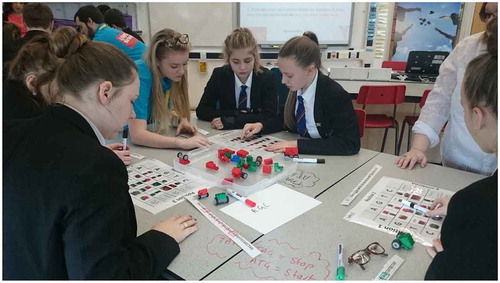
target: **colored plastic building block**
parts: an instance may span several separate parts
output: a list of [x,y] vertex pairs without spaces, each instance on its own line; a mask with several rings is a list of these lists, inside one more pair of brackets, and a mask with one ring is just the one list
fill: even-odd
[[243,163],[242,165],[244,169],[248,169],[249,167],[248,163]]
[[283,166],[279,166],[281,165],[278,163],[274,163],[274,171],[277,172],[282,172],[283,170]]
[[224,163],[229,163],[230,161],[230,160],[226,155],[222,154],[223,155],[219,156],[219,161],[223,162]]
[[270,174],[272,170],[272,169],[271,165],[263,165],[263,173],[268,174]]
[[410,233],[406,233],[400,232],[396,235],[397,239],[393,240],[392,244],[391,244],[393,248],[397,250],[401,248],[408,250],[412,249],[414,245],[415,242]]
[[242,178],[242,179],[246,179],[248,175],[247,173],[243,172],[240,168],[236,167],[234,167],[231,172],[231,175],[237,179]]
[[222,182],[222,184],[234,183],[232,182],[234,182],[233,178],[224,178]]
[[255,160],[255,164],[256,166],[260,166],[262,163],[262,159],[264,159],[260,156],[257,156]]
[[240,159],[237,164],[237,167],[240,168],[240,169],[244,167],[245,161],[244,159]]
[[223,204],[228,203],[229,203],[229,198],[226,193],[219,193],[215,194],[215,200],[214,198],[215,205]]
[[273,159],[271,158],[266,158],[268,159],[264,159],[264,164],[268,165],[273,164]]
[[240,161],[241,157],[237,155],[235,155],[231,158],[231,162],[239,163],[238,162]]
[[250,172],[256,172],[258,168],[258,166],[254,163],[256,162],[253,162],[247,165],[249,166],[248,169]]
[[205,188],[198,191],[198,199],[210,197],[209,196],[208,190],[209,189]]
[[179,163],[183,165],[186,165],[190,163],[188,155],[185,155],[181,152],[180,151],[177,155],[178,159],[179,159]]
[[298,148],[296,147],[285,147],[284,156],[290,158],[298,158]]
[[248,151],[241,149],[235,153],[242,158],[245,158],[249,153]]
[[214,170],[217,170],[215,171],[219,170],[219,168],[215,163],[214,161],[210,161],[206,162],[206,168]]
[[253,162],[253,156],[249,155],[247,155],[246,160],[248,162]]

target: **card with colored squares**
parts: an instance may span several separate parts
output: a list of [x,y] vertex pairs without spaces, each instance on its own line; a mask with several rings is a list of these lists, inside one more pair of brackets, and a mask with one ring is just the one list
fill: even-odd
[[[453,192],[439,188],[394,178],[386,177],[382,177],[366,195],[348,212],[343,219],[395,235],[399,232],[409,232],[417,242],[421,243],[427,246],[432,246],[432,240],[439,237],[443,221],[443,217],[436,217],[430,218],[425,215],[424,211],[429,209],[433,201],[439,197],[452,196]],[[408,201],[414,207],[408,206]]]
[[176,204],[185,200],[184,196],[196,194],[197,191],[203,188],[210,188],[207,183],[195,178],[194,176],[189,176],[158,160],[152,159],[146,159],[146,160],[133,164],[127,167],[128,175],[129,193],[134,204],[154,214],[156,214]]

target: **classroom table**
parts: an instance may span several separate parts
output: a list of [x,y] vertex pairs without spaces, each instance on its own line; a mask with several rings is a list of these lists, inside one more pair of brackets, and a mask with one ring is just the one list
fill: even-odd
[[[150,229],[157,223],[175,214],[190,215],[198,219],[200,230],[190,236],[180,244],[181,252],[168,267],[169,271],[181,278],[191,280],[200,280],[242,250],[230,241],[226,242],[223,233],[219,230],[203,216],[189,202],[185,201],[155,215],[139,207],[135,208],[139,235]],[[310,164],[298,163],[298,170],[280,181],[281,184],[296,190],[311,197],[316,197],[340,180],[380,153],[362,148],[358,154],[351,156],[311,156],[301,155],[301,157],[318,157],[326,159],[326,164]],[[260,237],[261,233],[218,210],[224,206],[215,206],[212,195],[223,190],[217,187],[210,190],[211,197],[207,201],[202,200],[203,204],[210,209],[223,221],[249,241],[253,241]],[[149,158],[157,159],[172,166],[178,150],[170,149],[156,149],[133,145],[130,145],[132,151],[143,155]],[[209,132],[208,136],[214,135],[221,132],[210,128],[210,123],[198,120],[192,116],[192,124]],[[295,134],[280,132],[271,135],[284,139],[290,139],[297,138]],[[134,163],[138,161],[134,159]]]
[[406,91],[405,102],[419,103],[424,91],[427,89],[432,89],[435,82],[428,82],[428,83],[412,81],[402,81],[396,80],[382,81],[360,80],[355,80],[333,79],[337,82],[350,94],[352,99],[356,99],[359,90],[362,85],[393,85],[402,84],[406,85]]
[[[412,250],[395,250],[391,248],[391,243],[395,236],[344,220],[343,218],[383,175],[430,185],[453,191],[456,191],[484,177],[484,176],[430,164],[425,167],[411,170],[400,169],[394,165],[395,156],[381,153],[326,191],[317,198],[322,204],[265,235],[253,243],[264,252],[254,260],[241,252],[204,279],[211,280],[293,280],[303,279],[335,280],[337,244],[344,243],[346,252],[346,280],[372,280],[393,255],[397,255],[406,260],[391,279],[398,280],[423,280],[431,259],[423,245],[417,243]],[[385,249],[388,256],[372,255],[364,271],[356,264],[348,265],[347,259],[351,254],[377,240]],[[376,163],[383,167],[360,195],[348,206],[341,206],[341,202],[366,175]]]

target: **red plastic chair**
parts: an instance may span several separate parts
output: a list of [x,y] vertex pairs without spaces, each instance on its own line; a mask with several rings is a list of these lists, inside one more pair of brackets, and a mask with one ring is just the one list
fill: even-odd
[[384,114],[366,114],[365,128],[385,128],[383,140],[381,148],[381,152],[384,151],[388,130],[390,128],[395,128],[395,154],[397,154],[399,122],[395,118],[396,115],[397,105],[403,103],[405,98],[406,86],[404,85],[361,85],[356,102],[362,105],[364,110],[366,109],[366,105],[373,104],[380,104],[393,105],[393,115],[390,117]]
[[[411,131],[417,120],[418,120],[419,116],[405,116],[404,121],[403,119],[402,127],[399,139],[398,151],[397,155],[399,155],[405,128],[405,124],[408,124],[408,136],[407,151],[409,151],[411,142]],[[424,91],[420,101],[419,106],[422,109],[424,106],[429,94],[431,90],[432,89],[428,89]],[[441,132],[444,132],[447,124],[446,122],[445,125],[442,127]]]
[[382,64],[382,68],[390,68],[394,71],[405,71],[406,69],[407,62],[403,61],[383,61]]
[[365,126],[366,120],[366,111],[362,109],[357,108],[353,109],[355,110],[358,120],[359,131],[360,133],[360,137],[363,137],[364,133]]

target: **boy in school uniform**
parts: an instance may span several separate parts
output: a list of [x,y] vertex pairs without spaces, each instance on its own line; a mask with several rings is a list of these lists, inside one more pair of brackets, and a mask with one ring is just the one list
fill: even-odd
[[277,117],[277,92],[272,73],[261,65],[257,47],[257,43],[250,30],[246,28],[237,28],[226,39],[224,43],[223,55],[226,62],[224,66],[214,69],[211,77],[206,86],[202,97],[196,110],[197,116],[200,120],[210,121],[213,128],[218,129],[240,129],[247,123],[262,122],[264,126],[264,131],[276,127],[271,125],[276,123]]

